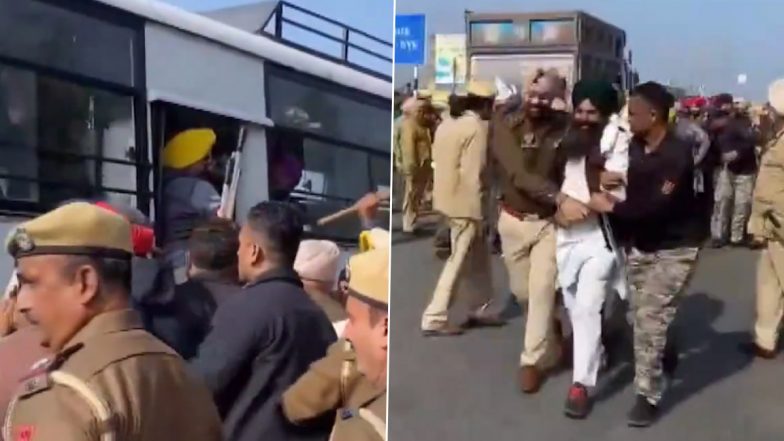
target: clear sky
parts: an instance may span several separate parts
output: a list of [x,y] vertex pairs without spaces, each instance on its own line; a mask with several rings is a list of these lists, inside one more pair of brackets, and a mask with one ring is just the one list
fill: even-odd
[[[393,41],[393,0],[287,0],[291,3],[346,24],[389,42]],[[246,4],[255,2],[252,0],[162,0],[168,3],[193,11],[203,11]],[[327,40],[307,34],[303,31],[292,30],[290,34],[295,41],[310,45],[321,45],[329,52],[339,53],[337,47]],[[391,65],[356,51],[349,56],[352,60],[364,66],[368,66],[378,70],[382,70],[391,75]],[[353,40],[359,45],[374,51],[382,51],[382,46],[372,44],[367,41]],[[322,23],[305,22],[317,29],[335,35],[334,28],[325,27]],[[297,21],[304,20],[298,16],[289,16]],[[391,49],[387,55],[391,58]]]
[[[397,13],[423,13],[427,15],[429,33],[465,33],[463,14],[465,9],[481,12],[525,12],[571,10],[581,9],[626,30],[628,48],[633,51],[633,61],[643,81],[650,79],[684,86],[704,84],[708,93],[726,91],[755,100],[765,99],[768,83],[784,74],[784,0],[493,0],[397,0]],[[404,84],[411,76],[411,69],[397,68],[396,73],[396,84]],[[737,76],[742,73],[748,74],[748,83],[744,86],[737,85]],[[348,0],[321,1],[332,4]]]

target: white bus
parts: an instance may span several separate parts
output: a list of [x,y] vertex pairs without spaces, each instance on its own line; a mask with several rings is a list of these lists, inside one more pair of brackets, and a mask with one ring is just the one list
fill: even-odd
[[[229,173],[225,180],[236,179],[235,219],[242,220],[250,207],[262,200],[285,199],[299,203],[311,221],[348,205],[364,193],[389,186],[392,84],[389,76],[368,71],[348,61],[290,44],[279,34],[254,33],[152,0],[0,0],[0,236],[4,237],[12,226],[72,198],[99,198],[136,207],[153,219],[160,210],[161,176],[160,151],[167,140],[183,129],[208,126],[219,134],[214,154],[224,160],[239,152],[239,174]],[[312,230],[313,235],[355,242],[360,228],[355,218]],[[13,264],[3,251],[0,255],[0,280],[7,280]],[[357,45],[346,40],[344,54]],[[343,35],[362,32],[346,27]]]

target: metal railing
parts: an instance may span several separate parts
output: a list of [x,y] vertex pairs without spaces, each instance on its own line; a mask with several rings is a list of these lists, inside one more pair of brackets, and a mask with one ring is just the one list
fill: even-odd
[[[373,76],[390,81],[393,64],[392,54],[393,44],[370,34],[309,10],[285,1],[279,1],[273,12],[258,32],[317,56],[346,65]],[[294,28],[304,31],[308,34],[340,45],[340,55],[334,54],[326,50],[294,40],[285,32],[287,27]],[[367,59],[376,61],[376,64],[385,64],[383,68],[356,61],[355,54],[362,54]],[[287,11],[294,11],[315,24],[306,24],[287,15]],[[366,40],[364,45],[356,40]],[[383,50],[371,47],[371,45],[383,48]]]

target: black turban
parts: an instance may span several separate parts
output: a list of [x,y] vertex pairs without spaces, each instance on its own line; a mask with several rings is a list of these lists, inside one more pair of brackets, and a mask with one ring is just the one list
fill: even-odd
[[607,117],[614,113],[618,112],[619,103],[618,94],[615,88],[609,82],[603,81],[581,80],[575,84],[572,94],[572,104],[575,109],[586,99],[590,101],[599,111],[603,116]]
[[728,93],[722,93],[720,94],[715,96],[714,100],[714,104],[717,106],[728,105],[732,105],[734,100],[732,95]]
[[674,106],[675,100],[672,94],[669,93],[665,87],[658,83],[654,82],[647,82],[637,86],[630,95],[639,97],[649,103],[660,115],[660,117],[666,120],[669,116],[670,109]]

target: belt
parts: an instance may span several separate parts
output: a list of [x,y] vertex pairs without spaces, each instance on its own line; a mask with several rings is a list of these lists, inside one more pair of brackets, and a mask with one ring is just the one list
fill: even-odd
[[501,201],[499,205],[503,211],[521,221],[535,221],[544,220],[541,216],[537,214],[525,213],[520,212],[514,209],[507,204]]

